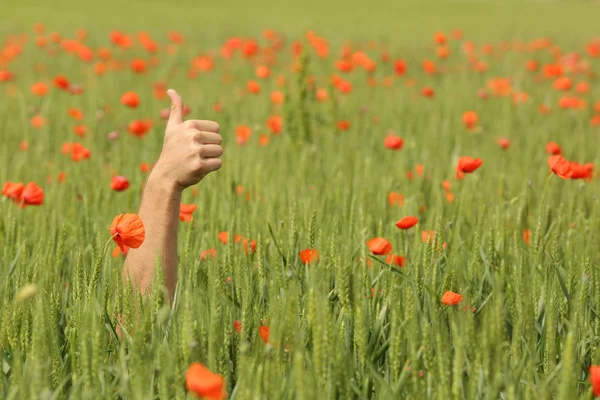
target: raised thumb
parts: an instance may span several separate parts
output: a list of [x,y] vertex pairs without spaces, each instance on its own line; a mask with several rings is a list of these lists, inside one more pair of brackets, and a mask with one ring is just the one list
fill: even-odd
[[167,125],[170,126],[175,126],[181,124],[183,121],[183,101],[180,95],[173,89],[168,89],[167,93],[171,100],[171,109],[169,119]]

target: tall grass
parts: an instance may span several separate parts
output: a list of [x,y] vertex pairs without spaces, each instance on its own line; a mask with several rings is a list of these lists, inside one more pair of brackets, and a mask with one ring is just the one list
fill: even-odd
[[[405,58],[409,71],[386,88],[382,79],[394,75],[392,65],[379,62],[379,50],[366,50],[377,63],[377,87],[366,85],[368,74],[359,69],[343,77],[353,84],[352,94],[341,94],[329,83],[339,45],[326,60],[320,59],[302,36],[289,38],[259,96],[238,93],[254,75],[255,63],[236,56],[229,63],[216,56],[214,71],[189,79],[185,74],[194,55],[219,49],[225,38],[201,45],[188,41],[173,55],[158,53],[160,64],[141,77],[126,69],[95,76],[93,66],[62,52],[51,58],[29,40],[19,58],[8,65],[17,80],[0,84],[1,181],[36,181],[47,194],[43,206],[20,209],[6,199],[0,200],[0,296],[1,398],[186,398],[184,375],[190,363],[198,361],[225,377],[231,398],[338,398],[567,399],[592,397],[587,378],[588,365],[600,363],[599,181],[567,181],[548,175],[546,142],[557,141],[568,159],[599,163],[598,129],[590,126],[593,103],[600,98],[597,81],[575,74],[574,81],[590,80],[592,90],[583,96],[590,104],[584,111],[558,109],[559,94],[549,81],[537,82],[524,65],[532,57],[545,64],[553,60],[548,51],[480,55],[490,66],[484,74],[467,69],[460,41],[451,41],[447,73],[427,77],[419,67],[424,58],[436,59],[433,44],[411,47],[388,38],[392,59]],[[113,215],[136,211],[145,177],[138,164],[156,161],[165,129],[157,114],[169,103],[153,98],[153,82],[164,81],[180,92],[193,117],[219,121],[226,151],[223,169],[184,194],[184,202],[199,205],[192,222],[180,225],[179,284],[173,304],[165,303],[161,274],[156,274],[151,297],[143,300],[121,281],[122,259],[103,252]],[[482,100],[475,94],[493,76],[511,77],[514,87],[529,94],[528,102],[514,105],[509,97]],[[41,100],[28,92],[31,83],[50,80],[61,73],[86,89],[78,97],[53,89]],[[372,237],[386,237],[407,260],[402,269],[388,264],[384,257],[373,256],[365,244]],[[264,147],[257,144],[269,115],[284,115],[284,129]],[[63,142],[80,141],[93,151],[90,159],[76,163],[59,151]],[[457,158],[467,155],[484,159],[483,167],[459,181],[454,178]],[[216,235],[224,231],[257,240],[256,251],[247,255],[238,243],[221,244]],[[83,109],[89,133],[82,139],[74,136],[68,107]],[[141,140],[127,133],[127,122],[154,118],[153,130]],[[150,56],[136,45],[130,50],[112,49],[115,59],[126,61]],[[480,130],[466,132],[460,117],[468,109],[479,113]],[[397,153],[382,146],[389,128],[404,139],[404,148]],[[112,172],[129,177],[131,188],[120,194],[109,189]],[[118,103],[122,92],[136,90],[143,101],[132,111]],[[88,47],[108,46],[106,31],[89,27]],[[237,146],[233,131],[242,123],[254,130],[248,144]],[[406,214],[419,216],[419,225],[404,233],[393,224]],[[321,261],[304,266],[297,254],[305,248],[318,249]],[[457,306],[445,306],[440,299],[447,289],[463,294],[465,300]],[[304,58],[293,60],[289,45],[296,39],[304,42]],[[286,92],[286,105],[272,106],[268,94],[276,89]],[[558,40],[564,51],[582,50],[585,40]],[[404,207],[391,207],[386,199],[391,191],[404,193]],[[31,128],[30,117],[44,115],[49,123],[42,129]],[[441,184],[451,179],[454,201],[448,202]],[[427,84],[437,92],[432,100],[422,97],[418,91]],[[199,253],[215,247],[219,256],[200,261]],[[328,102],[316,101],[315,89],[328,89]],[[495,142],[502,135],[513,142],[505,152]],[[165,31],[157,28],[150,34],[166,46]],[[268,344],[259,337],[260,326],[270,326]],[[538,105],[544,103],[552,108],[551,115],[540,115]],[[421,230],[436,231],[431,241],[422,241]],[[338,131],[336,122],[349,120],[351,129]],[[116,129],[120,139],[110,142],[105,135]],[[277,88],[276,75],[286,77],[286,87]],[[29,142],[28,151],[18,151],[22,139]],[[529,245],[522,236],[525,229],[532,230]],[[56,182],[59,171],[67,172],[64,183]],[[224,105],[221,114],[212,109],[215,101]],[[424,165],[423,177],[414,172],[417,164]],[[299,74],[288,68],[301,61]],[[416,79],[416,87],[406,85],[408,77]],[[223,74],[232,76],[231,84],[221,80]],[[234,320],[241,323],[241,333],[234,330]],[[598,70],[598,60],[590,59],[592,69]],[[331,33],[333,43],[345,40]],[[475,31],[468,38],[480,43]]]

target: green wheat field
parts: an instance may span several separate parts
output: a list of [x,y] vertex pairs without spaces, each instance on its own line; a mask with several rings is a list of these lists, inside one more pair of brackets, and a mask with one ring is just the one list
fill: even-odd
[[[199,396],[186,386],[186,371],[197,362],[223,378],[223,395],[205,398],[265,399],[593,399],[600,389],[600,342],[600,32],[597,27],[600,4],[592,2],[289,1],[44,1],[25,0],[2,5],[0,25],[0,186],[0,399],[191,399]],[[191,118],[218,121],[223,139],[223,167],[183,194],[183,202],[197,207],[179,226],[179,282],[173,303],[168,300],[158,264],[151,295],[144,299],[122,280],[123,256],[111,240],[110,225],[116,215],[137,212],[146,178],[161,149],[169,106],[168,87],[179,91]],[[140,105],[127,107],[121,99],[125,92],[136,92]],[[110,186],[115,176],[125,177],[130,186],[121,192]],[[395,223],[410,215],[419,221],[408,229],[399,229]],[[16,184],[31,182],[37,195],[24,195]],[[392,248],[374,248],[374,237]],[[475,170],[465,157],[482,160]]]

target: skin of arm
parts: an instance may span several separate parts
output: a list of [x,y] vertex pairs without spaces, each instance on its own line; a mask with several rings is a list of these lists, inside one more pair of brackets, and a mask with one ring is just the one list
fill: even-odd
[[158,259],[164,270],[165,284],[172,301],[177,283],[177,269],[178,257],[177,253],[179,210],[183,190],[201,181],[207,174],[220,168],[223,162],[219,157],[223,154],[222,139],[219,133],[219,126],[216,122],[204,120],[191,120],[183,121],[183,101],[175,91],[171,89],[167,92],[171,100],[171,113],[166,127],[163,146],[160,156],[147,180],[138,214],[144,224],[146,235],[144,243],[138,249],[129,249],[123,268],[123,278],[131,280],[133,287],[148,295]]

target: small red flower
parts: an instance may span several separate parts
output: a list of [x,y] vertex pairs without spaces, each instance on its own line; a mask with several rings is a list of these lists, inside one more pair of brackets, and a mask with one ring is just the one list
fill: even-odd
[[115,217],[111,225],[110,230],[113,241],[115,241],[124,254],[127,248],[139,248],[144,241],[145,237],[145,229],[142,221],[137,214],[120,214]]
[[299,257],[303,264],[310,264],[316,261],[319,261],[320,257],[319,253],[317,250],[313,249],[305,249],[301,251],[300,250]]
[[397,136],[393,135],[389,135],[385,138],[384,142],[384,146],[389,149],[394,150],[401,150],[403,146],[403,139]]
[[418,218],[413,216],[408,216],[403,218],[396,223],[396,226],[400,229],[406,230],[411,228],[417,224],[418,222]]
[[28,205],[42,205],[44,200],[44,193],[42,189],[33,182],[29,182],[24,188],[22,192],[19,200],[22,208]]
[[189,222],[191,221],[192,217],[192,213],[196,210],[197,206],[196,204],[186,204],[182,203],[180,204],[179,217],[180,221]]
[[446,291],[443,295],[441,300],[443,304],[453,306],[458,304],[462,302],[463,298],[463,296],[457,293],[450,291]]
[[127,178],[123,176],[114,176],[111,181],[111,188],[116,191],[123,191],[129,188],[130,184]]
[[368,247],[371,252],[376,255],[389,255],[392,251],[392,246],[390,242],[384,238],[373,238],[368,241],[367,244]]

